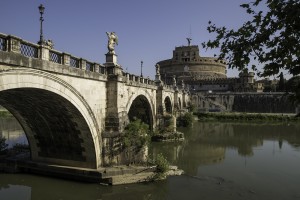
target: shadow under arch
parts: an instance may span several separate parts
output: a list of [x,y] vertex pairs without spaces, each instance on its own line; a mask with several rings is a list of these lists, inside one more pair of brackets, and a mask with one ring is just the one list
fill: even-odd
[[101,166],[101,137],[98,137],[98,125],[87,103],[79,93],[70,85],[58,77],[43,71],[27,69],[18,69],[0,73],[0,82],[2,83],[0,89],[0,104],[13,114],[23,128],[28,140],[30,146],[31,158],[34,161],[55,164],[80,167],[97,168]]
[[169,96],[167,96],[164,100],[165,110],[167,113],[172,114],[172,104]]
[[151,107],[149,102],[147,98],[143,95],[138,95],[132,102],[132,103],[130,106],[128,113],[128,117],[129,121],[133,121],[135,117],[136,118],[139,119],[143,122],[149,125],[149,129],[152,130],[153,128],[153,115]]

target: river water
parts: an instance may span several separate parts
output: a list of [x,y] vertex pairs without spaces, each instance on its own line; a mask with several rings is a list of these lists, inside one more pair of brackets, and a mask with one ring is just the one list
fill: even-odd
[[[185,175],[170,177],[166,180],[157,182],[116,186],[104,186],[97,184],[91,184],[46,177],[24,174],[0,174],[0,200],[7,200],[78,200],[95,200],[114,199],[127,200],[138,199],[145,200],[220,199],[260,199],[267,200],[300,199],[300,124],[288,123],[231,123],[209,122],[197,122],[190,128],[179,129],[185,133],[186,141],[177,143],[152,143],[149,152],[153,155],[162,152],[172,164],[176,165],[185,171]],[[19,137],[13,137],[15,142],[26,142],[21,133]],[[7,132],[0,127],[2,134]],[[17,127],[13,132],[17,135]],[[0,126],[7,123],[0,122]]]

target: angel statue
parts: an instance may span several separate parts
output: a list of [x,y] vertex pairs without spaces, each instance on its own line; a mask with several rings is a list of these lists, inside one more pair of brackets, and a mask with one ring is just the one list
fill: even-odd
[[160,75],[160,65],[158,64],[155,65],[156,69],[156,75]]
[[114,48],[115,50],[115,45],[118,45],[118,38],[116,34],[114,33],[116,32],[106,32],[106,33],[108,37],[108,44],[107,46],[109,55],[110,54],[115,54]]

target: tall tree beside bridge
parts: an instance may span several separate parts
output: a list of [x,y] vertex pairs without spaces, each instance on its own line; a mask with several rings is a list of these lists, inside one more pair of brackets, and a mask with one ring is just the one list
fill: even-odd
[[[300,74],[300,0],[256,0],[240,5],[251,16],[251,20],[247,21],[240,27],[236,30],[223,27],[218,27],[210,21],[207,30],[211,33],[216,34],[216,37],[212,40],[202,43],[204,48],[220,48],[221,54],[220,52],[219,59],[227,59],[229,68],[236,68],[240,71],[248,67],[250,63],[259,63],[265,65],[260,71],[255,64],[251,66],[254,71],[256,71],[259,76],[267,76],[279,74],[281,70],[286,70],[293,76]],[[260,9],[266,5],[266,9],[262,10],[262,9]]]

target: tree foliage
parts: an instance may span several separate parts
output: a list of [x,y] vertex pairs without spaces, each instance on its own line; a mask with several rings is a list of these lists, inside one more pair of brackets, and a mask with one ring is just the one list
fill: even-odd
[[145,144],[146,146],[147,141],[149,141],[149,136],[148,134],[149,130],[149,126],[141,121],[140,119],[135,119],[135,120],[129,123],[125,129],[125,132],[122,138],[123,142],[125,148],[128,148],[132,150],[138,152]]
[[169,168],[169,163],[165,157],[164,157],[162,153],[158,153],[160,154],[157,154],[156,159],[154,161],[155,166],[156,164],[156,169],[157,173],[163,174],[167,172]]
[[300,102],[300,76],[295,76],[293,77],[287,81],[286,86],[286,90],[289,92],[294,92],[294,95],[292,95],[292,100],[297,103],[299,104]]
[[8,145],[7,143],[6,145],[6,139],[4,137],[0,136],[0,154],[4,154],[6,152]]
[[[251,20],[247,21],[239,28],[237,30],[229,29],[225,27],[218,27],[210,21],[207,30],[211,33],[216,33],[216,38],[202,44],[204,48],[220,48],[221,54],[219,55],[219,59],[224,59],[228,62],[229,68],[237,68],[241,71],[247,68],[251,62],[264,64],[262,71],[259,71],[256,65],[250,66],[253,70],[257,71],[259,76],[268,76],[278,74],[282,68],[286,70],[291,74],[294,75],[300,74],[300,0],[256,0],[240,5],[251,16]],[[263,11],[258,9],[264,3],[267,7],[267,9]]]
[[190,127],[193,123],[193,121],[194,117],[192,113],[188,112],[178,117],[178,125],[181,126],[186,127]]

